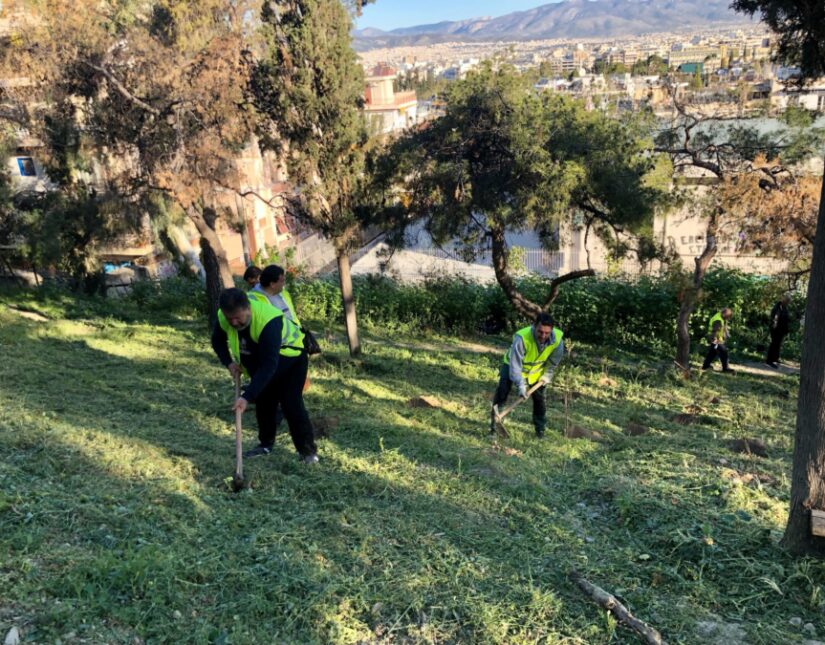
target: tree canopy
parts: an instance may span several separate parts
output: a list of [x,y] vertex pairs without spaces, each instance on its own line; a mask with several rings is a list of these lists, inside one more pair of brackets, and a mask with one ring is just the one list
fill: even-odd
[[[557,244],[558,225],[563,221],[576,222],[588,231],[593,230],[619,255],[628,251],[628,234],[650,241],[654,210],[665,198],[664,184],[656,181],[657,159],[651,152],[644,117],[614,118],[597,111],[587,112],[581,103],[556,94],[531,93],[523,78],[505,64],[495,68],[489,63],[450,88],[445,116],[399,139],[383,158],[380,176],[386,187],[403,185],[402,208],[388,209],[397,230],[421,217],[436,244],[455,239],[462,245],[466,259],[491,249],[497,279],[515,306],[525,314],[533,314],[552,303],[555,288],[544,303],[532,303],[518,292],[509,267],[505,232],[534,230],[549,249]],[[650,243],[634,247],[643,259],[650,259],[655,249]]]
[[101,187],[121,200],[125,213],[146,213],[158,192],[188,214],[201,236],[203,249],[211,258],[213,291],[233,281],[215,229],[214,195],[221,189],[240,190],[236,157],[252,136],[252,119],[245,95],[250,37],[246,17],[255,4],[244,1],[229,3],[222,0],[159,0],[133,3],[50,0],[32,4],[27,25],[3,52],[3,65],[9,74],[26,77],[29,83],[4,89],[4,98],[16,107],[19,123],[44,144],[40,151],[54,186],[66,194],[77,193],[80,185],[92,186],[98,195]]
[[363,110],[364,76],[350,43],[351,17],[339,0],[278,0],[265,4],[261,13],[265,51],[254,67],[250,82],[250,90],[259,115],[258,130],[262,147],[276,151],[286,162],[291,180],[300,188],[290,199],[293,213],[332,240],[336,248],[351,354],[359,353],[348,253],[360,240],[359,214],[364,207],[365,151],[370,138]]

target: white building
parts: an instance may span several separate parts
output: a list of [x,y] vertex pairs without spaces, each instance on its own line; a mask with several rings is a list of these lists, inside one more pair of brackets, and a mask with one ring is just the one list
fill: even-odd
[[825,78],[820,78],[800,88],[785,85],[775,81],[771,81],[771,106],[780,110],[784,110],[790,106],[803,108],[821,112],[825,111]]

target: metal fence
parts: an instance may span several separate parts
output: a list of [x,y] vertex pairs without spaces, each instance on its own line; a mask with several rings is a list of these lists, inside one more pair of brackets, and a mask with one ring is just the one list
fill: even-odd
[[[542,249],[524,249],[520,258],[523,262],[526,272],[552,275],[556,275],[564,264],[565,253],[561,252],[553,252]],[[435,247],[406,249],[410,252],[436,258],[463,262],[468,265],[468,269],[474,265],[489,267],[493,266],[492,252],[487,251],[477,255],[468,263],[458,251]]]

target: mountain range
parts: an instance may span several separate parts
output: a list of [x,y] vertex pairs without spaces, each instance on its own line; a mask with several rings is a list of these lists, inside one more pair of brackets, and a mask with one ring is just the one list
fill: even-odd
[[566,0],[525,11],[515,12],[495,18],[488,17],[435,23],[384,31],[370,28],[353,31],[356,49],[408,45],[422,45],[450,41],[494,41],[574,38],[610,38],[738,24],[742,25],[755,24],[751,19],[730,9],[730,0]]

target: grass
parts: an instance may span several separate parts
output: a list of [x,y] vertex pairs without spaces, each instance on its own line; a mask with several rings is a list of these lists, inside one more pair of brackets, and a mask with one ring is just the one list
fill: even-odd
[[[73,643],[638,643],[566,579],[571,568],[620,597],[637,616],[656,626],[671,643],[713,643],[703,622],[738,626],[750,644],[800,643],[808,635],[788,623],[793,616],[814,623],[823,635],[823,563],[788,557],[778,545],[787,507],[797,379],[712,374],[688,383],[656,361],[609,349],[579,345],[558,373],[549,409],[551,427],[543,443],[533,439],[528,404],[509,417],[507,450],[493,449],[486,435],[489,400],[505,339],[419,338],[374,332],[362,362],[349,361],[340,331],[311,366],[310,415],[338,415],[341,425],[320,446],[321,466],[310,470],[298,464],[285,431],[272,455],[245,464],[255,488],[233,495],[224,481],[233,473],[231,382],[210,352],[203,323],[195,320],[93,318],[64,302],[35,304],[52,319],[38,323],[0,303],[0,635],[16,624],[27,641]],[[558,396],[565,389],[580,395],[570,399],[570,422],[604,434],[602,443],[562,438],[563,408]],[[767,443],[769,458],[732,453],[726,442],[740,437],[758,437]],[[406,401],[427,393],[445,402],[439,409],[412,408]],[[621,431],[630,420],[650,427],[649,434],[630,438]],[[697,424],[682,427],[672,418],[683,411],[697,415]],[[248,446],[254,443],[254,414],[246,415]]]

